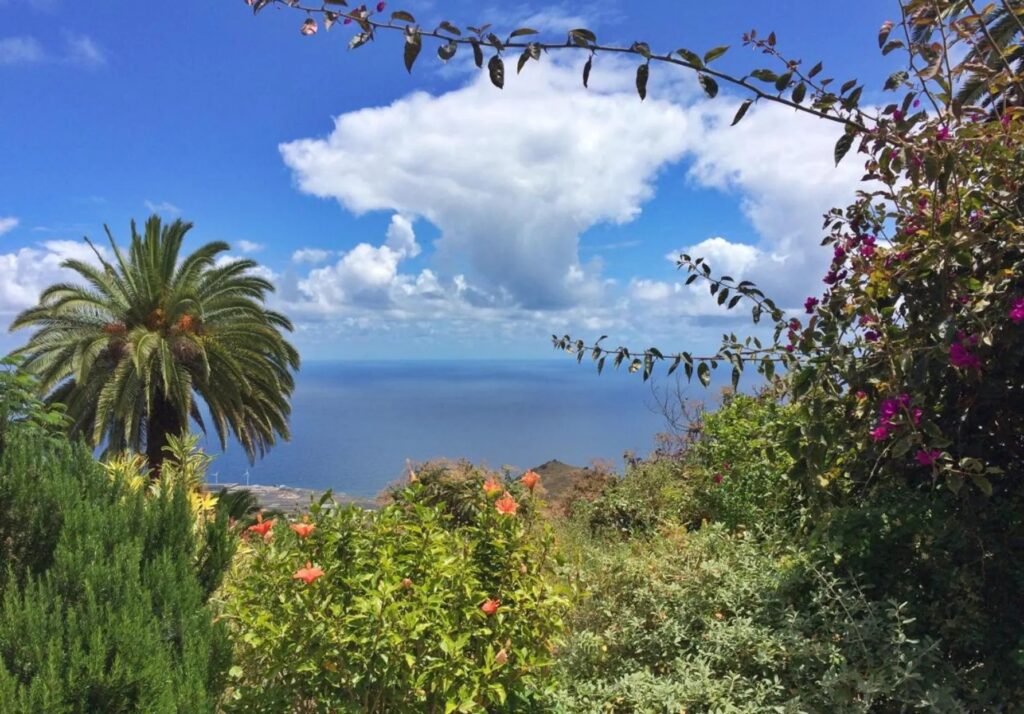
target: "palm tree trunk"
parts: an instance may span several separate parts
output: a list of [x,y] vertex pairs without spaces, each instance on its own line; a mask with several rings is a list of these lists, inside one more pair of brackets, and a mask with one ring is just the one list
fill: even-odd
[[154,396],[152,404],[152,409],[147,421],[146,452],[152,478],[158,478],[163,462],[166,457],[165,449],[170,434],[179,434],[183,426],[179,414],[172,404],[165,397],[159,389]]

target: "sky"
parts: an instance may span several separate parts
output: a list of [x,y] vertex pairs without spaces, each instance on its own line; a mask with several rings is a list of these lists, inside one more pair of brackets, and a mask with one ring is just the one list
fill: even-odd
[[[713,350],[724,332],[749,332],[748,313],[724,313],[700,286],[684,286],[674,258],[682,251],[705,256],[716,272],[758,282],[780,305],[797,308],[808,295],[820,295],[828,254],[820,245],[823,212],[851,202],[864,167],[853,155],[836,169],[831,158],[838,127],[761,102],[735,127],[728,126],[743,95],[724,86],[718,97],[708,100],[685,69],[653,66],[646,101],[640,102],[633,86],[636,61],[598,54],[588,90],[580,85],[583,52],[551,52],[516,75],[511,55],[504,90],[494,89],[463,50],[444,65],[429,39],[411,75],[403,67],[397,32],[350,52],[351,25],[301,36],[302,13],[273,7],[255,17],[243,0],[180,0],[171,10],[114,0],[0,0],[0,327],[0,353],[22,344],[28,334],[5,331],[12,317],[35,302],[42,287],[67,277],[60,263],[68,257],[94,259],[82,236],[103,240],[105,223],[122,243],[132,221],[153,214],[194,223],[187,247],[222,239],[232,244],[231,256],[253,258],[277,288],[271,302],[295,321],[294,341],[305,359],[549,358],[553,333],[666,350]],[[822,59],[826,75],[864,80],[867,101],[881,101],[881,86],[897,60],[877,53],[877,27],[897,12],[895,1],[723,0],[713,3],[684,0],[492,3],[407,0],[386,8],[409,10],[424,27],[491,23],[503,33],[526,25],[560,40],[571,27],[590,27],[606,43],[648,42],[655,51],[731,46],[717,68],[741,74],[771,62],[741,44],[744,31],[777,32],[780,50],[808,65]]]

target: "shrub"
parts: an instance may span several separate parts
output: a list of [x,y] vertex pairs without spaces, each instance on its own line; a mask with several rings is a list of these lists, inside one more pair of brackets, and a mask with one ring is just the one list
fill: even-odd
[[152,499],[107,476],[84,447],[71,446],[30,430],[14,430],[0,461],[0,555],[6,567],[0,575],[0,696],[5,712],[214,712],[231,662],[226,626],[214,623],[205,601],[221,576],[215,570],[224,558],[209,558],[208,553],[230,553],[232,545],[225,518],[212,521],[197,534],[184,489],[169,490]]
[[332,712],[434,712],[535,709],[549,684],[551,652],[561,631],[564,597],[550,576],[550,538],[540,526],[518,513],[499,513],[497,506],[512,507],[506,495],[460,492],[458,518],[446,510],[435,489],[416,483],[392,493],[392,502],[377,512],[338,506],[326,498],[313,505],[307,520],[297,523],[263,521],[245,532],[249,545],[236,564],[225,590],[224,611],[236,634],[237,665],[231,710],[251,712],[313,711]]
[[731,534],[721,526],[710,525],[697,531],[664,530],[651,540],[611,545],[605,542],[591,544],[571,575],[581,596],[571,612],[570,635],[557,660],[560,688],[554,700],[560,710],[577,712],[780,711],[868,712],[926,705],[943,711],[956,705],[944,683],[951,675],[941,664],[933,642],[909,640],[904,630],[910,619],[902,605],[872,602],[856,589],[827,575],[804,553],[743,533]]
[[780,445],[788,431],[798,424],[794,407],[783,404],[769,394],[759,396],[738,395],[727,398],[718,410],[705,415],[700,439],[687,455],[688,461],[699,469],[694,499],[703,518],[723,523],[730,528],[792,527],[798,520],[800,503],[796,486],[787,476],[794,460]]

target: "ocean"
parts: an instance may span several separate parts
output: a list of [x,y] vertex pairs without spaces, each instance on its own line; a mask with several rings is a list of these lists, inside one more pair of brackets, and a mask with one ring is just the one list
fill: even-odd
[[[214,436],[205,445],[216,458],[210,470],[209,481],[329,489],[355,497],[371,497],[402,474],[407,459],[417,462],[439,457],[462,458],[495,468],[509,465],[521,471],[553,459],[581,467],[602,458],[621,470],[624,451],[645,455],[655,447],[654,436],[667,427],[650,389],[638,375],[611,369],[598,376],[592,363],[577,364],[571,357],[539,361],[461,361],[305,362],[297,376],[291,421],[291,440],[276,445],[252,466],[236,443],[221,452]],[[704,391],[696,382],[686,390],[690,398],[709,397],[718,390]]]

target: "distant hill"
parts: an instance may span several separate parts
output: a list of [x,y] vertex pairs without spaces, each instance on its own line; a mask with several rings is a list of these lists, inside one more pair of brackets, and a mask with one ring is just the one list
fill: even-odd
[[617,478],[610,470],[591,466],[585,467],[573,466],[557,460],[552,460],[532,469],[541,477],[540,494],[548,503],[548,508],[556,512],[565,513],[570,503],[578,499],[593,500],[607,484]]

